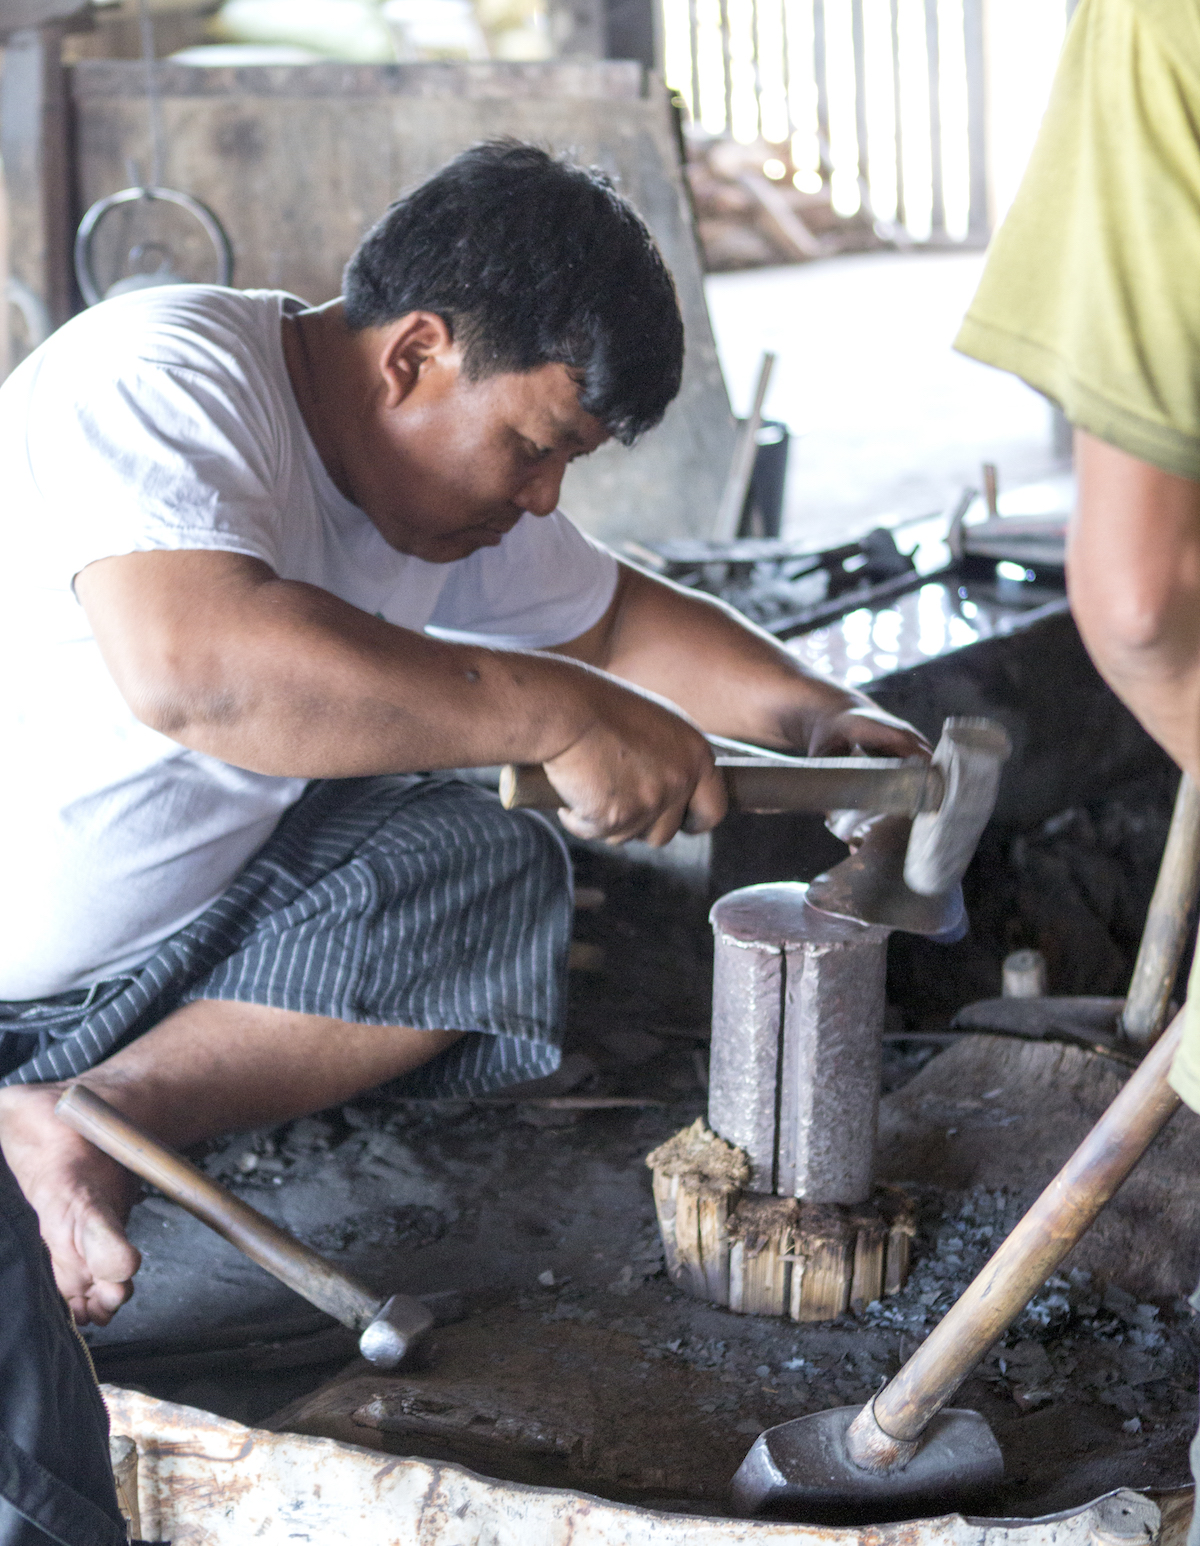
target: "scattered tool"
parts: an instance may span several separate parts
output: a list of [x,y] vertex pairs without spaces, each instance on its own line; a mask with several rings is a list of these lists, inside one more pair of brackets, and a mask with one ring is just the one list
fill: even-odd
[[64,1091],[55,1108],[59,1118],[94,1145],[188,1211],[293,1290],[344,1325],[360,1333],[359,1348],[364,1357],[379,1368],[395,1368],[415,1342],[434,1324],[434,1315],[420,1299],[400,1293],[383,1298],[320,1256],[270,1219],[218,1185],[194,1165],[159,1142],[82,1084],[72,1084]]
[[[948,718],[930,764],[919,759],[791,758],[747,747],[740,753],[727,750],[738,743],[718,742],[717,766],[723,771],[731,810],[767,813],[845,809],[894,814],[913,818],[904,860],[903,879],[914,893],[936,897],[949,891],[960,881],[995,805],[1001,768],[1010,751],[1009,738],[1001,726],[985,719]],[[564,801],[540,766],[507,766],[501,774],[500,794],[506,808],[560,809]]]
[[768,1429],[756,1441],[733,1480],[734,1506],[746,1516],[770,1510],[815,1523],[881,1522],[941,1512],[982,1496],[1003,1477],[1003,1459],[991,1430],[978,1412],[945,1409],[953,1393],[1095,1220],[1180,1104],[1166,1080],[1184,1030],[1182,1012],[1149,1052],[1094,1128],[939,1324],[889,1383],[863,1408],[838,1407]]
[[714,539],[728,541],[737,537],[747,496],[753,475],[758,446],[758,433],[762,423],[763,407],[776,357],[771,351],[762,354],[750,415],[739,426],[730,467],[714,524]]
[[1188,924],[1200,884],[1200,792],[1185,773],[1180,779],[1171,822],[1126,999],[1090,996],[1004,997],[976,1002],[958,1011],[952,1022],[954,1029],[993,1032],[1038,1040],[1050,1039],[1136,1055],[1154,1042],[1168,1019],[1171,993],[1187,941]]

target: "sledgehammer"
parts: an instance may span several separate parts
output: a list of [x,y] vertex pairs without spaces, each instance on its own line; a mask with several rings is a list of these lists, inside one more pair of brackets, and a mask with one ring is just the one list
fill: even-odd
[[[904,863],[904,880],[913,891],[926,896],[941,895],[960,882],[995,805],[1002,765],[1011,748],[1003,727],[984,718],[947,718],[932,759],[795,758],[747,747],[744,756],[728,749],[738,745],[713,737],[717,766],[724,774],[730,810],[756,813],[858,811],[911,817],[913,822]],[[501,774],[500,795],[505,808],[559,809],[565,803],[541,766],[507,766]]]
[[1180,1101],[1166,1080],[1184,1030],[1182,1012],[1153,1047],[1085,1139],[962,1295],[893,1379],[862,1408],[837,1407],[767,1429],[756,1441],[733,1480],[733,1506],[745,1515],[769,1511],[812,1523],[877,1523],[945,1512],[972,1501],[981,1503],[1003,1474],[1002,1453],[980,1413],[945,1406],[966,1377],[1091,1225],[1176,1110]]
[[83,1085],[70,1084],[56,1104],[56,1115],[95,1146],[179,1204],[286,1285],[359,1335],[361,1355],[381,1369],[397,1366],[411,1346],[434,1324],[434,1315],[420,1299],[400,1293],[383,1299],[310,1249],[277,1224],[215,1183],[194,1165],[159,1142]]

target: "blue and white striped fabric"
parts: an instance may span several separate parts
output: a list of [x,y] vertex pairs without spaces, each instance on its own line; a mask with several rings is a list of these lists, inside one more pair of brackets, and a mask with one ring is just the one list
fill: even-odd
[[557,1068],[572,918],[570,866],[564,843],[550,823],[531,812],[505,812],[493,794],[452,778],[434,775],[315,782],[282,821],[269,841],[218,901],[161,946],[135,975],[43,1001],[0,1003],[0,1084],[37,1083],[79,1075],[158,1023],[183,1003],[201,999],[235,1000],[366,1024],[472,1032],[402,1083],[407,1094],[469,1096],[547,1074]]

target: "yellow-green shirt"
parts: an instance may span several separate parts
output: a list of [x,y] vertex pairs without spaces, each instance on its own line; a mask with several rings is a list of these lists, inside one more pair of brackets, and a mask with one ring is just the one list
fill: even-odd
[[[979,289],[955,343],[961,351],[1018,375],[1060,405],[1072,423],[1148,464],[1200,482],[1200,0],[1082,0],[1068,33],[1045,118],[1020,190],[994,241]],[[1187,1029],[1171,1075],[1173,1085],[1188,1105],[1200,1112],[1200,971],[1196,967],[1190,982]]]

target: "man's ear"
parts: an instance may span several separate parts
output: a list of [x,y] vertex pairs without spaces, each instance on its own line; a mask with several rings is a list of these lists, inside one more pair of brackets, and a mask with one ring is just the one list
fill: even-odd
[[380,329],[382,336],[376,358],[379,375],[384,392],[384,405],[388,410],[398,407],[413,391],[424,372],[437,365],[453,366],[456,374],[459,361],[458,350],[445,319],[435,312],[417,311],[406,315]]

